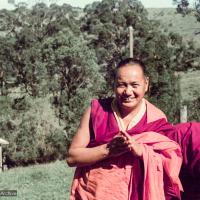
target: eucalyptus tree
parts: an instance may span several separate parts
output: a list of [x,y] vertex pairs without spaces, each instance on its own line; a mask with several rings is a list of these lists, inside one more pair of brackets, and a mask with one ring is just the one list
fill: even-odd
[[[8,149],[8,153],[11,159],[18,164],[25,164],[44,161],[58,158],[62,158],[73,134],[78,125],[79,119],[83,111],[90,103],[91,98],[99,95],[104,88],[105,82],[103,77],[99,71],[99,66],[94,51],[87,46],[87,42],[82,36],[79,27],[79,13],[70,6],[66,4],[62,7],[55,5],[48,7],[44,4],[37,4],[30,10],[25,7],[20,7],[13,11],[4,13],[6,22],[4,25],[11,19],[15,22],[14,26],[5,27],[7,31],[5,35],[0,37],[0,83],[2,86],[5,79],[8,83],[8,77],[12,78],[14,85],[17,89],[25,89],[19,98],[10,99],[3,102],[6,104],[5,109],[8,113],[6,117],[0,120],[0,130],[2,135],[14,144]],[[47,104],[43,108],[43,101]],[[41,117],[46,113],[48,117]]]

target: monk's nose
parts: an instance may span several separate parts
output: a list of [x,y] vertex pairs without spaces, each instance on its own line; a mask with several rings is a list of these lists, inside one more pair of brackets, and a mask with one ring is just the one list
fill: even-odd
[[129,96],[130,95],[132,95],[132,88],[129,86],[127,86],[125,90],[125,94]]

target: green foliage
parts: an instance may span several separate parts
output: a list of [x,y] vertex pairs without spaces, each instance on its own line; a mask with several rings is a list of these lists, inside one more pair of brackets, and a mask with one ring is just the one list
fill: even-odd
[[[49,161],[57,159],[63,159],[64,157],[67,146],[66,136],[64,131],[62,127],[58,125],[58,121],[59,120],[55,121],[55,114],[53,110],[50,105],[48,98],[44,99],[45,98],[40,99],[40,98],[34,100],[30,97],[27,96],[22,99],[18,100],[17,104],[20,102],[30,107],[25,106],[23,110],[21,106],[15,106],[11,111],[10,107],[6,107],[7,102],[2,100],[2,107],[4,107],[4,111],[10,115],[2,117],[0,121],[0,125],[1,137],[2,137],[8,140],[10,144],[6,148],[6,154],[9,158],[13,162],[17,165],[26,165],[30,163]],[[12,100],[15,101],[16,99]]]
[[[48,38],[53,36],[66,27],[69,27],[75,34],[79,34],[78,24],[75,18],[76,14],[71,7],[66,5],[62,7],[52,5],[50,9],[44,4],[36,4],[31,11],[24,6],[20,6],[15,10],[11,13],[9,12],[5,12],[2,14],[3,22],[1,25],[1,29],[7,33],[6,35],[7,41],[4,37],[0,38],[0,42],[1,46],[0,55],[2,62],[3,62],[0,69],[3,74],[3,79],[6,85],[8,84],[9,80],[9,75],[16,78],[12,82],[17,86],[21,84],[30,95],[35,96],[41,95],[42,92],[46,93],[47,88],[43,87],[43,91],[41,91],[40,85],[42,85],[42,81],[47,74],[43,56],[42,58],[42,44],[45,43]],[[68,12],[68,15],[65,13]]]
[[182,13],[183,17],[184,16],[189,13],[190,9],[189,11],[189,1],[187,0],[179,0],[181,1],[177,0],[173,0],[174,4],[177,4],[177,11],[178,13]]
[[[81,30],[87,33],[86,37],[89,41],[88,46],[95,49],[96,54],[98,59],[98,63],[102,66],[101,71],[104,72],[107,83],[107,88],[111,89],[112,81],[111,77],[113,70],[118,62],[121,58],[127,56],[128,40],[128,26],[132,24],[135,28],[137,25],[139,30],[141,20],[146,21],[146,12],[143,6],[137,1],[129,1],[128,3],[116,0],[114,1],[105,0],[100,3],[96,4],[89,9],[89,12],[86,8],[86,15],[82,19],[82,23]],[[93,37],[88,38],[88,35],[94,35],[97,37],[91,38]]]
[[186,102],[187,107],[188,111],[188,121],[195,121],[199,122],[200,120],[200,111],[199,113],[200,107],[200,98],[197,98],[197,99],[190,102]]
[[[177,94],[178,90],[174,73],[177,70],[184,71],[194,66],[192,62],[189,66],[187,61],[192,57],[194,58],[197,55],[193,46],[185,46],[182,41],[181,37],[172,33],[168,35],[165,35],[157,29],[158,25],[158,22],[148,20],[146,11],[139,1],[113,1],[105,0],[101,3],[97,4],[91,9],[86,14],[82,19],[82,25],[81,29],[87,33],[86,38],[89,38],[89,46],[95,49],[98,60],[98,62],[102,67],[101,71],[105,73],[105,77],[107,82],[107,89],[106,94],[111,94],[113,77],[113,72],[120,59],[129,56],[128,47],[129,40],[128,35],[128,26],[132,26],[134,30],[133,36],[134,40],[134,57],[143,60],[147,66],[151,82],[151,89],[149,93],[149,99],[161,108],[167,115],[171,122],[179,121],[177,116],[179,105],[179,98]],[[102,13],[105,13],[109,11],[109,16],[104,15],[102,19]],[[88,37],[88,35],[95,35],[98,37]],[[189,54],[188,49],[191,49]]]
[[[66,4],[62,7],[55,5],[48,7],[44,4],[37,4],[30,10],[20,4],[15,11],[9,12],[4,12],[2,15],[4,21],[1,25],[1,29],[6,32],[5,36],[0,38],[0,42],[1,48],[0,53],[1,63],[0,67],[1,95],[7,95],[12,99],[8,104],[4,101],[4,108],[9,115],[0,119],[2,136],[11,143],[7,149],[7,153],[10,159],[18,165],[39,162],[41,162],[64,158],[65,152],[78,126],[78,123],[83,112],[90,103],[91,98],[97,96],[100,91],[104,89],[104,81],[103,77],[99,72],[99,67],[96,62],[96,57],[94,52],[86,46],[87,44],[80,34],[78,16],[77,12],[70,6]],[[46,102],[47,108],[43,104],[46,98],[51,100]],[[50,116],[43,116],[42,112],[46,113]],[[52,122],[47,120],[52,117]],[[97,83],[95,88],[93,83]]]
[[[96,63],[96,59],[95,55],[87,46],[85,41],[81,38],[74,37],[71,31],[66,29],[45,41],[43,45],[43,58],[45,58],[45,62],[46,68],[48,72],[49,82],[53,82],[51,81],[54,80],[55,85],[51,85],[51,91],[57,95],[59,107],[59,119],[67,121],[65,130],[67,131],[69,138],[74,134],[74,130],[77,126],[84,109],[89,105],[91,98],[97,95],[99,91],[103,90],[104,86],[104,80],[102,76],[99,72],[99,67]],[[93,83],[99,83],[94,87]]]
[[147,12],[139,1],[135,0],[124,1],[116,0],[104,0],[100,2],[95,2],[91,5],[85,6],[84,15],[80,15],[77,10],[66,4],[60,6],[53,4],[49,7],[44,4],[37,4],[31,10],[21,3],[14,11],[1,11],[0,36],[0,108],[1,117],[0,122],[1,137],[7,139],[10,143],[6,150],[9,157],[16,165],[22,165],[59,159],[63,159],[67,148],[76,130],[83,112],[94,97],[103,97],[112,95],[113,73],[117,64],[122,58],[129,57],[129,47],[128,26],[132,26],[134,30],[134,57],[143,60],[147,66],[151,81],[151,85],[148,98],[165,112],[171,122],[178,122],[179,101],[177,81],[174,71],[186,71],[191,68],[196,71],[200,67],[198,57],[200,50],[195,48],[191,41],[185,45],[180,35],[173,33],[164,33],[158,30],[158,21],[148,20]]

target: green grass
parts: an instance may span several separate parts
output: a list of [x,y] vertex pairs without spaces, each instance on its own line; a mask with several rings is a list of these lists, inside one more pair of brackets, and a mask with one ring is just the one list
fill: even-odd
[[4,172],[0,173],[0,190],[17,190],[17,197],[0,197],[0,200],[69,200],[69,195],[71,184],[72,179],[74,171],[74,168],[69,168],[65,161],[57,161],[54,163],[44,164],[31,166],[27,167],[22,167],[14,168]]

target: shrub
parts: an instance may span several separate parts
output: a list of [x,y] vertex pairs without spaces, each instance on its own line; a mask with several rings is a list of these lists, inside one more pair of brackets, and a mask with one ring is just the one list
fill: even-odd
[[22,111],[20,106],[19,110],[7,108],[7,112],[9,114],[0,120],[0,128],[1,134],[3,138],[9,141],[9,145],[5,149],[5,153],[9,160],[13,162],[16,165],[27,165],[31,163],[42,162],[50,161],[58,159],[63,159],[67,148],[67,143],[65,134],[64,127],[59,125],[59,121],[56,117],[53,109],[50,103],[49,97],[43,98],[32,98],[27,96],[22,100],[31,107],[27,110]]

